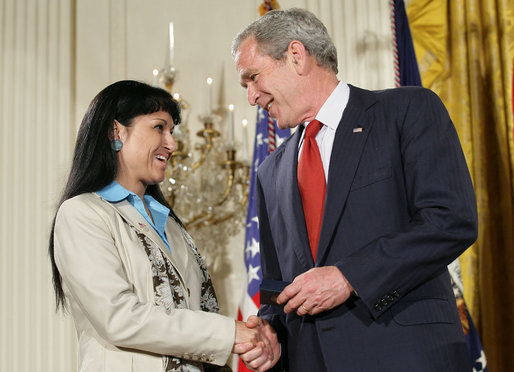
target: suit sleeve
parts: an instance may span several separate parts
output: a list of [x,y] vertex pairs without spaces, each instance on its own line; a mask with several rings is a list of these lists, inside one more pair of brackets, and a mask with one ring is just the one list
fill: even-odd
[[[399,136],[401,168],[395,171],[402,175],[405,192],[405,203],[410,219],[403,229],[377,238],[336,264],[368,307],[374,318],[378,317],[400,298],[445,271],[447,266],[477,239],[477,212],[473,186],[456,131],[440,99],[433,93],[424,89],[411,90],[405,104],[397,108],[395,129]],[[386,216],[390,211],[384,210]]]
[[[256,184],[257,194],[257,209],[259,224],[259,240],[261,263],[261,267],[263,278],[279,280],[282,280],[274,243],[267,211],[266,207],[266,203],[260,180],[258,175]],[[266,319],[277,333],[278,339],[281,346],[281,358],[273,368],[272,371],[278,371],[287,370],[286,364],[288,359],[283,357],[287,354],[287,331],[285,327],[285,314],[282,309],[276,306],[267,305],[263,304],[259,310],[258,315],[264,319]]]
[[[173,309],[168,314],[163,307],[156,306],[151,299],[145,301],[135,294],[133,287],[127,275],[110,230],[112,223],[108,218],[86,202],[71,199],[63,204],[58,212],[55,227],[55,258],[67,294],[92,325],[100,336],[115,346],[142,350],[159,354],[182,357],[188,354],[204,354],[210,357],[209,363],[220,365],[225,364],[231,352],[235,335],[235,321],[218,314],[186,309]],[[146,266],[142,262],[137,270],[144,270]]]

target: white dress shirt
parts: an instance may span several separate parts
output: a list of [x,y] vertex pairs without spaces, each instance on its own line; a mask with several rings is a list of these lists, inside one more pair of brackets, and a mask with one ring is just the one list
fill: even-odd
[[[325,177],[325,181],[328,182],[328,176],[331,154],[336,131],[349,99],[349,86],[341,80],[337,86],[325,102],[317,114],[315,118],[323,124],[323,126],[315,137],[319,148],[324,170]],[[298,157],[301,154],[305,132],[305,129],[302,133],[299,144],[299,150]],[[305,123],[305,128],[309,123]]]

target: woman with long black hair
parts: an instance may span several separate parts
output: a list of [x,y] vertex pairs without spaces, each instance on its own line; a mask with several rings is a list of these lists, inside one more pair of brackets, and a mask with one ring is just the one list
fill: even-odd
[[134,81],[120,81],[105,88],[92,101],[85,115],[78,133],[72,167],[51,231],[49,248],[57,306],[69,309],[74,319],[79,343],[79,371],[194,371],[225,370],[230,352],[247,352],[255,347],[268,350],[257,328],[249,329],[242,323],[218,314],[218,305],[210,278],[201,255],[181,222],[168,205],[158,185],[164,178],[166,164],[176,146],[172,135],[174,127],[180,123],[180,107],[167,91]]

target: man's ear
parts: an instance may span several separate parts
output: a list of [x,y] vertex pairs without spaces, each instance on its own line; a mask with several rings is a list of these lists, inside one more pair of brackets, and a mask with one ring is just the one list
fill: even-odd
[[301,75],[304,73],[307,55],[307,51],[304,45],[299,40],[294,40],[289,43],[287,51],[287,57],[289,61],[292,65],[295,70]]

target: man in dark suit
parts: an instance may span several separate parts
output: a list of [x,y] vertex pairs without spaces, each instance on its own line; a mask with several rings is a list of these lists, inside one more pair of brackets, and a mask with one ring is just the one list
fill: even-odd
[[[456,131],[440,99],[429,90],[411,87],[378,91],[363,90],[338,81],[336,50],[322,23],[312,13],[299,9],[268,12],[236,36],[232,49],[242,86],[246,88],[249,102],[267,109],[281,128],[298,127],[297,131],[266,159],[259,168],[257,181],[261,255],[263,278],[291,282],[277,298],[282,307],[263,305],[259,313],[276,330],[281,346],[281,358],[275,369],[295,371],[471,371],[469,356],[456,307],[447,266],[475,241],[477,232],[476,203],[472,184]],[[253,356],[246,358],[247,365],[256,370],[262,361]]]

